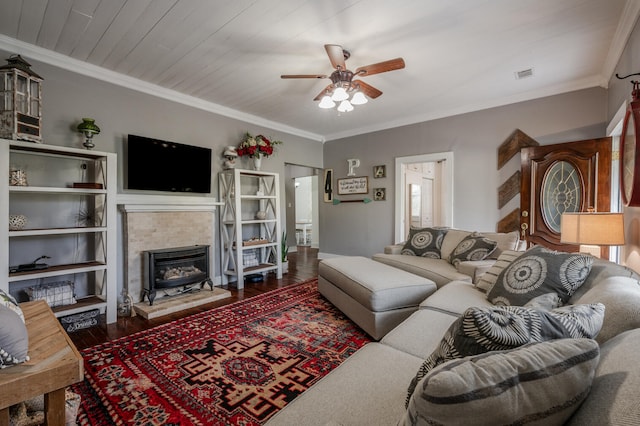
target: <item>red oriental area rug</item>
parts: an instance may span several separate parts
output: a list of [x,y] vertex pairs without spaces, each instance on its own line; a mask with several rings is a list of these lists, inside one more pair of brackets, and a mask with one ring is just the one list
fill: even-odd
[[140,425],[259,425],[337,366],[371,339],[320,295],[314,279],[182,319],[123,338],[87,349],[82,352],[85,362],[85,380],[73,386],[72,390],[81,395],[82,401],[77,421],[81,425],[133,424]]

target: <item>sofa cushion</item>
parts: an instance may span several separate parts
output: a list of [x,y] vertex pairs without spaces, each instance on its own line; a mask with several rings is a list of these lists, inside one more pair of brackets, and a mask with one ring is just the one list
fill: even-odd
[[568,419],[588,395],[599,359],[599,348],[597,343],[590,339],[559,339],[551,341],[530,344],[508,351],[492,352],[451,361],[439,366],[429,373],[418,385],[409,402],[408,408],[400,424],[409,425],[461,424],[468,425],[507,424],[525,424],[535,419],[536,424],[561,425]]
[[461,273],[467,275],[471,278],[471,282],[475,284],[479,282],[480,278],[493,266],[496,261],[495,259],[487,259],[479,261],[462,261],[456,265],[456,269]]
[[0,305],[0,368],[4,368],[27,361],[29,359],[28,354],[28,335],[25,323],[15,311],[3,305]]
[[594,286],[574,302],[579,303],[602,303],[606,306],[603,324],[602,328],[596,339],[601,344],[607,341],[611,338],[625,331],[637,328],[640,328],[640,283],[637,279],[626,277],[609,277],[602,280],[598,285]]
[[592,288],[601,284],[606,278],[615,276],[632,278],[636,280],[640,280],[640,275],[629,267],[618,264],[605,259],[594,258],[593,265],[589,274],[583,285],[579,287],[569,301],[569,303],[576,304],[580,297]]
[[495,249],[497,245],[497,242],[481,235],[477,233],[473,233],[462,240],[456,247],[450,255],[448,259],[451,264],[457,267],[460,262],[467,261],[483,260],[489,256]]
[[374,312],[380,312],[407,307],[416,306],[436,289],[435,284],[426,278],[400,270],[362,256],[340,256],[322,260],[319,264],[318,269],[319,275],[330,282],[367,309]]
[[404,394],[407,382],[420,364],[421,359],[390,347],[379,343],[369,343],[356,352],[334,370],[288,404],[284,409],[279,411],[267,422],[268,426],[314,425],[323,426],[328,424],[349,425],[394,425],[404,413]]
[[422,309],[413,313],[387,334],[383,338],[380,342],[397,349],[403,352],[411,354],[420,358],[421,362],[435,350],[439,344],[443,336],[452,323],[458,319],[460,315],[429,309]]
[[467,309],[461,317],[452,324],[445,334],[436,350],[425,360],[410,384],[407,398],[407,402],[419,381],[433,368],[449,360],[491,351],[512,349],[528,343],[544,341],[561,338],[594,338],[602,326],[605,306],[600,303],[590,305],[570,305],[550,311],[543,311],[530,308],[513,306],[475,307]]
[[513,261],[500,274],[497,278],[496,283],[487,295],[488,300],[496,305],[509,305],[522,306],[535,297],[551,292],[556,292],[565,304],[573,293],[582,285],[589,274],[593,261],[593,256],[577,253],[565,253],[552,250],[539,246],[530,249]]
[[638,355],[640,351],[640,329],[635,329],[623,333],[611,339],[602,345],[600,349],[600,361],[598,365],[590,394],[580,408],[568,422],[568,426],[599,425],[638,425],[640,417],[640,404],[638,404],[638,389],[640,389],[640,370],[638,366]]
[[471,282],[471,277],[457,271],[455,267],[446,260],[442,259],[436,259],[412,256],[387,254],[377,253],[372,256],[373,260],[377,261],[425,278],[432,280],[436,285],[439,288],[454,280],[459,280]]
[[505,250],[500,255],[495,262],[486,273],[481,276],[476,284],[477,288],[486,293],[487,293],[492,289],[496,282],[498,277],[502,272],[505,269],[510,265],[510,263],[524,253],[522,252],[511,250]]
[[487,257],[490,259],[497,259],[502,252],[508,250],[514,251],[518,251],[520,247],[519,233],[516,231],[506,233],[492,232],[480,232],[480,234],[492,240],[497,242],[497,246],[495,250]]
[[486,298],[485,294],[476,289],[474,285],[468,282],[460,281],[453,281],[440,289],[420,303],[419,309],[430,309],[452,314],[458,317],[464,313],[469,307],[489,307],[493,306]]
[[442,242],[447,232],[447,228],[411,228],[409,234],[408,238],[403,248],[401,254],[406,255],[433,258],[437,259],[441,258],[441,252]]

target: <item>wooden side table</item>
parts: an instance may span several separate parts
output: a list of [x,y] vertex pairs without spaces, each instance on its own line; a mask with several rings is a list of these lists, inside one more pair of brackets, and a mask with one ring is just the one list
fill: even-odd
[[29,337],[29,361],[24,363],[0,370],[0,426],[9,425],[9,406],[29,399],[44,394],[45,410],[45,425],[65,425],[65,388],[72,384],[83,380],[84,374],[83,360],[80,354],[45,301],[40,300],[20,304],[24,314]]

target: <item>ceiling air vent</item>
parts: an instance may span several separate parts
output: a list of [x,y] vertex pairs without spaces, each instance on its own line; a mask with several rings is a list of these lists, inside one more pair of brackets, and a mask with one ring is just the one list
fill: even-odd
[[517,80],[526,78],[534,76],[533,75],[533,68],[529,68],[527,69],[526,69],[515,72],[515,77]]

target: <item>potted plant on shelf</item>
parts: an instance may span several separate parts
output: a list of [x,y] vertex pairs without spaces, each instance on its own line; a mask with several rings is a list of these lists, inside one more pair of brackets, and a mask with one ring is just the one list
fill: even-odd
[[281,243],[282,267],[282,273],[288,273],[288,247],[286,235],[286,232],[283,232]]

